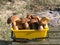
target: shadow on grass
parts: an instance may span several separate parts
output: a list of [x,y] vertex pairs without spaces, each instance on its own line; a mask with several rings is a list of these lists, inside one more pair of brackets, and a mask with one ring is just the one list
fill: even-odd
[[19,44],[19,45],[23,43],[25,43],[23,44],[30,42],[28,41],[10,41],[0,40],[0,45],[13,45],[11,44],[15,45]]
[[[26,45],[30,44],[33,45],[35,41],[35,43],[36,43],[42,40],[35,40],[23,41],[10,41],[0,40],[0,45]],[[32,43],[33,44],[31,44],[31,43]]]
[[10,41],[0,40],[0,45],[12,45],[12,41]]

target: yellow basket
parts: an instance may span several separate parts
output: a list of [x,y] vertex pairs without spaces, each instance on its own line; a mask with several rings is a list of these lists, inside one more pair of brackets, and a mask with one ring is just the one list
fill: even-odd
[[14,30],[12,27],[11,29],[15,37],[16,38],[20,38],[31,39],[38,38],[42,38],[47,36],[47,32],[49,29],[50,28],[46,28],[42,30],[36,30],[32,29],[32,30],[27,29],[25,30],[26,29],[22,30]]

